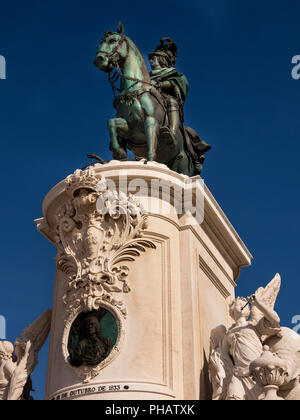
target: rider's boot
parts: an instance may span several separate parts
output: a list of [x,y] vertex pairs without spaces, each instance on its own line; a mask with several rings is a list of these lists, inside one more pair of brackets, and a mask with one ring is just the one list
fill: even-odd
[[169,100],[167,114],[168,112],[168,119],[169,123],[168,126],[161,127],[160,131],[160,135],[162,135],[165,139],[169,139],[175,146],[176,142],[176,134],[179,127],[180,121],[179,111],[178,104],[173,100]]
[[169,124],[170,130],[173,137],[175,138],[177,131],[179,127],[180,121],[179,114],[178,110],[172,110],[168,112]]

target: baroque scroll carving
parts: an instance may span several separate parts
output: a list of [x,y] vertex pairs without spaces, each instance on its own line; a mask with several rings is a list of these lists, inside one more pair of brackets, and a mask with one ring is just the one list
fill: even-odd
[[64,299],[70,321],[80,310],[86,312],[99,309],[102,303],[108,303],[118,310],[122,317],[126,318],[127,310],[121,295],[131,292],[128,279],[129,273],[129,267],[124,263],[132,261],[148,248],[155,248],[154,242],[142,237],[143,232],[147,227],[147,217],[141,205],[132,195],[119,192],[112,188],[108,188],[109,181],[95,176],[94,170],[90,168],[84,171],[78,170],[66,179],[66,191],[69,197],[68,202],[60,207],[57,213],[56,240],[59,251],[57,258],[57,267],[64,273],[68,280],[68,287]]

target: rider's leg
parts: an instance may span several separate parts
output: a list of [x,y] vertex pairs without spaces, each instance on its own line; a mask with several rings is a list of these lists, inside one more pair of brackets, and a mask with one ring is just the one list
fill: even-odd
[[162,137],[170,141],[175,145],[176,143],[176,134],[178,130],[180,122],[179,107],[177,102],[174,98],[170,97],[169,96],[167,103],[167,104],[168,126],[165,126],[161,127],[160,134]]
[[168,112],[169,126],[170,130],[174,137],[175,137],[176,134],[180,123],[179,108],[177,101],[173,98],[169,98],[168,101],[168,109],[167,107]]
[[114,119],[110,119],[108,122],[108,129],[110,137],[111,143],[111,148],[113,153],[113,157],[116,159],[125,159],[127,158],[127,154],[125,150],[121,147],[120,146],[117,136],[125,137],[126,138],[128,134],[129,130],[128,125],[125,119],[120,118],[116,118]]
[[158,139],[158,124],[157,120],[153,117],[148,115],[145,119],[145,125],[144,123],[146,137],[148,148],[148,153],[147,160],[152,161],[156,160],[156,154]]

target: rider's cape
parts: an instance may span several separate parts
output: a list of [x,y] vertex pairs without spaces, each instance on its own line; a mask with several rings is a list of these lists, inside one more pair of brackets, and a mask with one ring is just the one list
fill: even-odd
[[[195,170],[195,175],[201,172],[203,165],[205,159],[204,154],[210,150],[212,146],[210,146],[200,138],[196,131],[189,127],[184,127],[185,148],[187,152],[192,159]],[[151,80],[164,82],[163,81],[167,80],[171,82],[175,88],[180,100],[180,105],[183,106],[188,92],[188,82],[186,78],[183,74],[178,72],[175,68],[163,68],[156,71],[155,70],[150,73]],[[181,111],[183,116],[183,108]]]
[[[212,146],[210,146],[200,138],[196,131],[189,127],[184,126],[185,149],[187,154],[189,155],[192,161],[195,171],[194,175],[198,175],[201,172],[205,158],[204,154],[210,150]],[[151,80],[158,81],[162,81],[166,80],[170,81],[177,87],[176,91],[178,92],[181,104],[179,105],[183,106],[188,92],[188,83],[186,77],[174,68],[163,68],[156,72],[154,71],[150,73]],[[119,143],[124,149],[128,148],[131,149],[129,140],[126,140],[118,136]],[[155,90],[152,93],[156,96]],[[136,150],[138,146],[135,145]],[[142,150],[140,154],[142,155]]]
[[196,131],[189,127],[184,126],[185,136],[185,143],[186,151],[190,156],[193,162],[195,170],[195,175],[201,173],[203,165],[205,158],[204,154],[210,150],[212,147],[200,138]]
[[151,80],[159,82],[167,81],[171,82],[176,89],[177,94],[178,93],[181,104],[184,104],[188,91],[188,82],[186,78],[183,74],[178,72],[176,69],[171,67],[172,68],[163,68],[156,71],[155,70],[150,73],[150,76]]

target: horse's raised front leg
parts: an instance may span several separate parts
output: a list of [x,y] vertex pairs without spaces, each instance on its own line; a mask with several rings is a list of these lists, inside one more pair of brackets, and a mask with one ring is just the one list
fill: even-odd
[[157,156],[156,155],[158,140],[158,131],[159,127],[156,118],[155,118],[151,116],[147,116],[145,119],[144,128],[145,126],[145,132],[148,150],[148,154],[147,157],[148,161],[152,161],[156,160]]
[[113,155],[114,159],[121,160],[121,159],[125,159],[127,158],[127,154],[125,150],[121,147],[118,141],[118,135],[127,138],[129,129],[128,125],[126,120],[122,118],[113,118],[115,119],[110,119],[108,122],[108,128],[111,144],[111,148]]

